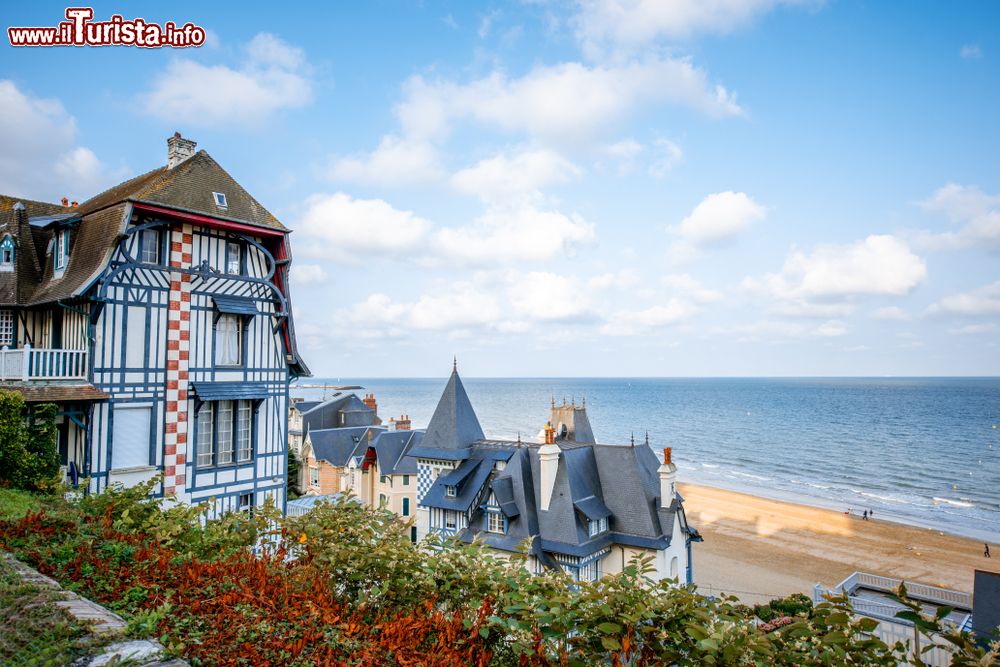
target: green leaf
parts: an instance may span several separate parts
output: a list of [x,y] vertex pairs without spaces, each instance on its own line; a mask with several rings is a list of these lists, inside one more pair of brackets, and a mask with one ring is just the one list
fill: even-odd
[[598,625],[597,629],[604,634],[619,634],[622,630],[621,626],[615,623],[605,622]]
[[604,648],[609,651],[615,651],[620,650],[621,646],[619,642],[616,638],[612,637],[601,637],[601,643]]

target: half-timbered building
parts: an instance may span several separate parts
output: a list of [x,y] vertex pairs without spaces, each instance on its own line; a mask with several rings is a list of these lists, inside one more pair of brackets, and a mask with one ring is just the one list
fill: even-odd
[[21,392],[29,404],[47,402],[59,405],[59,450],[69,481],[85,480],[96,493],[117,482],[130,485],[162,475],[156,494],[183,502],[213,501],[212,513],[255,507],[271,497],[281,509],[285,504],[289,382],[309,373],[296,348],[288,281],[290,262],[289,231],[195,143],[176,134],[168,140],[168,164],[105,191],[79,205],[45,203],[0,196],[0,387]]

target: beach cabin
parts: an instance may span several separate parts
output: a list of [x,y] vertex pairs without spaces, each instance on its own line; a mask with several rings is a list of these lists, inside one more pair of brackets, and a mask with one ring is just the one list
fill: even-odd
[[154,494],[189,504],[214,499],[210,513],[251,508],[270,498],[282,509],[285,499],[289,382],[309,373],[296,347],[288,280],[291,257],[288,230],[193,141],[176,134],[167,140],[167,164],[120,184],[80,204],[66,200],[53,204],[0,196],[0,387],[22,393],[28,404],[51,403],[58,405],[59,452],[67,480],[75,484],[86,478],[89,491],[98,492],[117,482],[128,486],[162,475]]
[[606,575],[621,572],[636,556],[652,555],[654,578],[693,582],[693,543],[702,540],[697,531],[687,523],[681,495],[676,490],[676,468],[669,448],[664,449],[662,463],[648,444],[607,445],[595,443],[584,405],[553,406],[540,443],[486,438],[455,366],[421,442],[411,453],[417,463],[417,526],[419,538],[433,531],[469,542],[478,538],[501,555],[514,555],[525,542],[529,544],[528,567],[534,571],[560,570],[578,581],[595,581]]

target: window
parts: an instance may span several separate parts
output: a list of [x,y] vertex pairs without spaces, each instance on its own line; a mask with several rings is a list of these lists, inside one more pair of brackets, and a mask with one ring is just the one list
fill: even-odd
[[111,448],[112,452],[112,469],[118,469],[148,466],[150,459],[151,421],[151,407],[120,404],[114,407],[112,415],[113,423]]
[[232,401],[219,401],[217,408],[217,447],[218,451],[217,458],[219,466],[233,463],[233,406]]
[[0,245],[0,271],[6,272],[10,272],[14,270],[14,251],[15,253],[14,243],[10,235],[5,235]]
[[227,198],[225,194],[217,192],[213,192],[213,197],[216,205],[220,208],[227,208],[228,206]]
[[222,366],[239,366],[242,361],[242,321],[239,316],[232,314],[221,314],[216,324],[216,364]]
[[417,541],[417,530],[416,526],[412,526],[410,532],[410,536],[411,542],[415,544]]
[[254,503],[253,493],[239,494],[239,510],[248,514],[252,515]]
[[241,247],[240,243],[233,241],[227,241],[226,246],[226,268],[225,273],[231,275],[239,275],[242,273],[241,268]]
[[410,515],[410,500],[407,496],[402,499],[402,516],[406,517]]
[[444,511],[444,518],[445,528],[449,530],[454,530],[456,527],[456,513],[452,511]]
[[311,486],[320,486],[320,472],[318,466],[310,466],[309,471],[309,482]]
[[592,520],[588,521],[589,535],[591,536],[595,536],[608,530],[608,520],[606,517],[599,520]]
[[486,516],[487,520],[487,531],[493,533],[505,533],[505,520],[502,514],[498,512],[487,512]]
[[456,487],[452,485],[446,485],[446,495],[449,497],[454,497],[457,495],[456,491]]
[[380,477],[380,483],[384,484],[387,483],[387,477],[385,474],[381,474]]
[[403,475],[402,479],[402,483],[404,487],[409,485],[409,475]]
[[386,506],[388,501],[387,496],[384,494],[380,494],[379,497],[379,507],[382,508]]
[[0,346],[10,346],[14,344],[14,313],[10,310],[0,310]]
[[141,232],[140,237],[140,258],[141,262],[151,264],[160,264],[160,234],[158,229],[146,229]]
[[56,239],[55,254],[55,269],[60,270],[64,269],[68,263],[69,253],[69,230],[64,229],[58,232]]
[[505,469],[506,462],[501,460],[496,460],[494,466],[495,470],[500,471],[504,471]]
[[251,401],[239,401],[225,400],[221,401],[203,403],[197,414],[197,467],[203,467],[251,462],[253,458],[253,419],[254,409]]
[[213,411],[213,403],[207,402],[202,405],[197,415],[198,424],[197,431],[197,467],[211,466],[214,461],[213,432],[214,426]]
[[237,431],[238,437],[237,460],[240,463],[249,462],[252,457],[252,408],[249,401],[238,401],[238,417]]
[[583,565],[581,565],[577,571],[577,580],[581,581],[592,582],[597,581],[599,577],[599,559],[595,559]]

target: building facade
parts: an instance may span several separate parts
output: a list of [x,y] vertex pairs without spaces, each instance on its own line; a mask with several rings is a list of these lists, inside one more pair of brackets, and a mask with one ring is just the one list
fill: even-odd
[[49,402],[59,405],[59,449],[69,481],[89,480],[89,491],[98,492],[117,482],[128,486],[161,475],[155,494],[189,504],[214,499],[210,513],[255,507],[269,497],[282,509],[285,502],[289,382],[309,373],[296,348],[288,281],[291,254],[287,229],[195,143],[176,134],[168,140],[168,164],[123,183],[78,205],[55,205],[0,197],[0,248],[9,247],[10,270],[0,270],[0,344],[0,387],[21,392],[29,404]]
[[552,404],[552,418],[543,430],[541,443],[486,439],[456,369],[450,377],[421,443],[410,452],[418,466],[418,537],[434,532],[468,541],[479,539],[501,554],[513,554],[526,545],[529,569],[559,569],[577,580],[592,581],[621,571],[637,556],[650,556],[658,579],[668,578],[689,583],[693,581],[692,543],[702,539],[687,522],[682,499],[675,488],[676,472],[669,448],[664,450],[662,464],[648,444],[608,445],[595,443],[584,406]]

